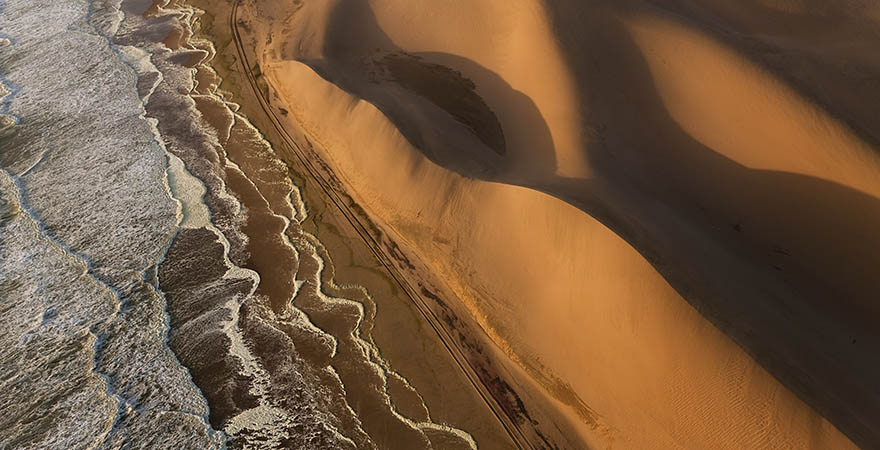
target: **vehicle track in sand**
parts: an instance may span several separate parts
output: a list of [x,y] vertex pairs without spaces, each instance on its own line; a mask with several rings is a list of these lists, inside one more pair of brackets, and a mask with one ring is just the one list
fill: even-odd
[[238,61],[259,103],[260,107],[267,116],[281,138],[290,149],[312,180],[321,187],[324,194],[338,209],[388,272],[416,306],[419,311],[437,334],[447,350],[484,401],[502,425],[510,438],[520,450],[531,450],[536,448],[526,437],[514,418],[510,417],[503,409],[497,399],[493,396],[489,387],[485,385],[463,351],[455,341],[440,319],[427,305],[424,299],[392,262],[394,258],[388,254],[368,231],[368,227],[340,197],[338,192],[331,186],[331,182],[316,169],[303,150],[284,127],[281,121],[269,105],[269,101],[260,89],[243,44],[238,26],[237,15],[241,0],[234,0],[228,20],[238,55]]

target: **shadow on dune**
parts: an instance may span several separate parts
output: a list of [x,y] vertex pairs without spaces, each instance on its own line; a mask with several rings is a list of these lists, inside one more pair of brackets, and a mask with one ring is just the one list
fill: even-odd
[[[433,65],[444,64],[461,70],[460,78],[477,80],[479,92],[493,92],[494,102],[437,105],[422,91],[433,87],[408,85],[392,77],[377,81],[368,73],[382,67],[382,55],[403,53],[379,27],[367,1],[342,1],[332,15],[324,60],[307,62],[326,79],[379,107],[424,154],[435,163],[466,176],[529,187],[560,198],[602,221],[642,253],[679,293],[755,358],[764,367],[861,446],[880,447],[880,365],[875,357],[880,341],[874,324],[880,315],[880,279],[874,272],[880,261],[880,200],[858,191],[817,178],[789,173],[750,169],[695,140],[668,114],[640,50],[615,16],[620,12],[657,14],[646,6],[589,6],[569,0],[546,3],[578,85],[586,122],[603,131],[584,149],[596,174],[594,179],[569,179],[557,177],[553,141],[546,123],[532,100],[509,86],[502,77],[461,56],[438,53],[414,55]],[[491,115],[500,122],[506,139],[506,152],[499,152],[478,137]],[[454,121],[459,124],[456,137],[442,135]],[[531,176],[523,176],[516,168],[529,164]],[[473,98],[462,82],[462,98]],[[499,120],[495,111],[514,111]],[[477,117],[469,124],[461,117]],[[455,114],[459,107],[469,114]]]
[[[343,89],[375,105],[391,120],[405,137],[434,163],[473,178],[506,182],[512,176],[519,178],[524,171],[519,165],[528,165],[528,172],[556,173],[556,162],[550,130],[532,99],[509,85],[502,77],[472,60],[458,55],[437,52],[407,53],[393,43],[380,27],[368,3],[360,0],[346,0],[337,5],[328,24],[323,60],[304,61],[319,75]],[[491,95],[495,102],[490,106],[480,93]],[[503,111],[507,115],[500,120],[495,111]]]

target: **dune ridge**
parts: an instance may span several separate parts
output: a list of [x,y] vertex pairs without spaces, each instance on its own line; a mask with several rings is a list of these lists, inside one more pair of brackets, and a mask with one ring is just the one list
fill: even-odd
[[[254,50],[265,94],[290,128],[299,129],[353,197],[413,260],[421,261],[432,280],[443,286],[503,354],[502,364],[536,418],[536,446],[650,448],[844,448],[878,446],[878,365],[870,355],[877,348],[875,295],[880,289],[871,269],[877,265],[878,131],[870,104],[859,97],[856,86],[870,99],[876,92],[877,61],[864,50],[874,43],[877,8],[867,1],[830,6],[804,2],[636,1],[452,2],[426,7],[395,0],[271,3],[245,0],[238,24]],[[414,85],[388,65],[389,58],[406,61],[463,82]],[[484,103],[439,104],[432,94],[470,85]],[[477,132],[491,126],[490,113],[500,123],[505,152],[498,152]],[[827,38],[817,45],[806,30],[817,30]]]

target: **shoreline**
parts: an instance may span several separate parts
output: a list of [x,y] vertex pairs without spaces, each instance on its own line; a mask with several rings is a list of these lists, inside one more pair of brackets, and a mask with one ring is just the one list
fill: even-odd
[[[459,374],[446,362],[438,343],[430,343],[438,337],[424,334],[419,320],[412,316],[411,305],[399,305],[404,298],[389,275],[380,275],[386,268],[364,249],[358,251],[347,247],[351,245],[350,239],[358,240],[358,233],[347,224],[338,217],[328,219],[328,208],[314,190],[304,186],[300,191],[305,194],[304,201],[310,211],[302,226],[315,234],[317,241],[312,243],[326,261],[329,255],[348,254],[340,276],[340,257],[334,257],[334,262],[329,271],[321,270],[321,285],[331,293],[363,296],[363,288],[346,285],[338,285],[333,280],[340,277],[366,287],[369,294],[362,301],[367,308],[363,323],[359,326],[371,345],[378,345],[376,355],[380,352],[391,365],[384,369],[405,367],[390,373],[388,389],[394,398],[394,404],[402,410],[425,417],[443,417],[440,422],[460,427],[491,448],[504,448],[496,431],[491,431],[493,425],[477,413],[479,407],[467,392],[448,393],[450,388],[460,382],[453,381]],[[421,378],[414,392],[417,397],[424,397],[424,386],[433,384],[432,400],[417,399],[406,391],[414,391],[406,380],[414,377]],[[247,102],[244,93],[236,91],[231,98],[242,112],[247,113]],[[221,80],[218,92],[227,92],[229,73],[219,69]],[[402,345],[400,334],[401,326],[409,331],[408,344]],[[434,349],[415,357],[413,350],[418,347]],[[293,171],[289,175],[301,186],[304,179]],[[202,24],[199,20],[194,38],[206,38],[198,28]],[[411,317],[405,324],[400,321],[400,315]],[[436,431],[453,430],[441,424]],[[432,382],[425,383],[425,376],[435,378]],[[379,290],[383,284],[389,285],[386,289]],[[326,248],[328,241],[333,248]],[[375,302],[378,306],[369,306]]]
[[[285,165],[236,103],[240,94],[220,90],[228,85],[211,66],[219,63],[214,44],[195,33],[203,12],[177,0],[98,0],[70,5],[45,4],[58,20],[40,25],[32,3],[11,1],[0,17],[13,38],[0,42],[4,64],[14,55],[12,69],[3,74],[1,138],[11,151],[0,153],[3,240],[0,244],[0,286],[16,312],[5,319],[11,328],[3,355],[16,368],[7,395],[28,389],[28,409],[40,419],[11,413],[0,441],[17,445],[114,447],[125,443],[166,448],[276,447],[361,449],[506,448],[503,433],[451,362],[441,343],[343,217],[336,215],[316,187]],[[60,28],[53,38],[67,44],[69,61],[40,59],[57,42],[40,38],[39,32]],[[68,396],[54,397],[33,381],[50,377],[50,386],[73,384]],[[70,371],[46,374],[37,355],[45,355]],[[56,121],[67,127],[62,134],[51,128]]]
[[[525,414],[525,411],[504,410],[493,396],[505,396],[508,392],[492,392],[470,364],[468,356],[451,334],[465,331],[456,329],[453,324],[460,319],[448,310],[441,311],[450,329],[446,329],[441,320],[426,303],[425,299],[435,300],[435,306],[445,306],[444,302],[424,286],[420,279],[426,280],[423,276],[415,276],[421,292],[415,290],[406,276],[399,271],[401,267],[415,270],[414,266],[400,251],[398,244],[382,233],[351,197],[329,167],[313,152],[307,156],[294,138],[290,136],[269,104],[269,100],[261,90],[257,79],[249,68],[250,64],[236,24],[239,1],[234,1],[229,19],[229,23],[239,55],[242,59],[241,68],[246,72],[252,89],[267,117],[299,162],[300,167],[304,168],[341,213],[379,261],[391,277],[406,294],[441,340],[449,353],[505,428],[517,447],[522,449],[532,447],[517,425],[516,414]],[[309,155],[319,163],[321,169],[316,169],[309,161]],[[309,145],[314,145],[304,134],[303,137]],[[498,377],[489,371],[488,377]],[[482,370],[486,373],[486,366],[481,366]],[[353,206],[342,206],[346,203]]]

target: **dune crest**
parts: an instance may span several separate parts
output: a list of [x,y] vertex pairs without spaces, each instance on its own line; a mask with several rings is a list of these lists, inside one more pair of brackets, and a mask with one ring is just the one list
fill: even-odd
[[[707,147],[751,169],[774,170],[811,176],[844,185],[874,196],[880,196],[880,183],[876,177],[880,164],[876,151],[852,133],[848,127],[743,55],[700,32],[658,17],[638,16],[624,20],[628,29],[644,55],[656,87],[673,120],[688,134]],[[686,64],[691,70],[676,70]]]

